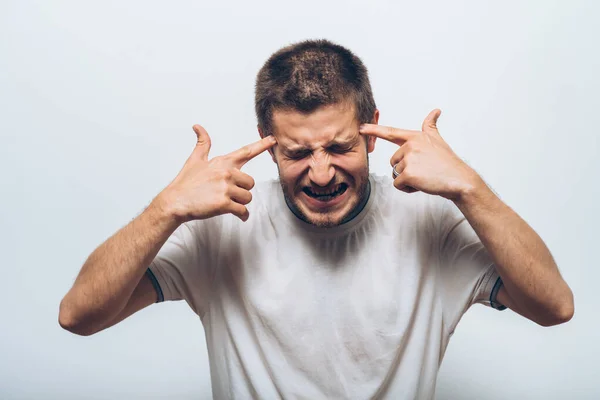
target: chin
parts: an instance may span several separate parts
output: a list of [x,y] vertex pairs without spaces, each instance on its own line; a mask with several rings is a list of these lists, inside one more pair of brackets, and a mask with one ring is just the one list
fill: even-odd
[[287,205],[296,216],[305,222],[318,227],[331,228],[341,225],[353,217],[358,207],[365,203],[368,193],[368,167],[361,174],[340,176],[335,181],[340,182],[324,193],[316,190],[308,184],[298,182],[293,185],[288,185],[285,179],[280,176],[280,182]]
[[303,218],[304,216],[304,221],[308,223],[317,227],[324,228],[332,228],[341,225],[342,221],[344,220],[343,216],[339,216],[327,214],[304,213]]
[[330,209],[326,205],[316,204],[314,200],[307,198],[306,193],[300,193],[294,196],[292,203],[295,209],[296,214],[304,221],[315,226],[325,228],[332,228],[341,225],[357,206],[359,202],[358,197],[355,192],[351,190],[347,190],[342,199]]

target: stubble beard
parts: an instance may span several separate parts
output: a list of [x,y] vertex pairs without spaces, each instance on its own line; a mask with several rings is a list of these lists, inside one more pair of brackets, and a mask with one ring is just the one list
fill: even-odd
[[334,219],[334,217],[328,213],[322,213],[320,218],[310,218],[302,209],[299,205],[300,202],[294,194],[294,190],[281,179],[281,174],[278,165],[279,180],[286,203],[293,213],[300,219],[309,224],[322,228],[332,228],[341,225],[354,217],[358,207],[362,207],[369,195],[369,164],[367,159],[367,164],[360,174],[354,177],[355,188],[358,195],[349,211],[342,216]]

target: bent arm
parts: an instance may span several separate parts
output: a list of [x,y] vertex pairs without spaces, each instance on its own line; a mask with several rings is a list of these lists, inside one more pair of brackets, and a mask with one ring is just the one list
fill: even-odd
[[144,273],[163,245],[180,224],[159,197],[157,197],[146,210],[98,247],[88,258],[81,269],[72,287],[61,301],[59,313],[59,323],[63,328],[80,335],[90,335],[116,323],[156,300],[156,295],[148,278],[144,277]]
[[504,285],[498,294],[498,301],[522,315],[543,326],[556,325],[570,320],[574,312],[573,295],[569,287],[562,277],[550,252],[542,240],[532,228],[515,212],[498,198],[482,180],[479,185],[471,188],[455,202],[475,231],[490,254]]
[[140,310],[158,301],[158,295],[150,279],[147,274],[142,277],[125,306],[114,318],[104,324],[101,328],[97,329],[96,333],[115,325]]

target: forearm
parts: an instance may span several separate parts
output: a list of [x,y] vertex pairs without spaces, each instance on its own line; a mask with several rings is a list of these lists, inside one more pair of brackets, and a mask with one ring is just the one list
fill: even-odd
[[179,225],[177,221],[157,197],[146,210],[98,247],[86,260],[73,286],[61,302],[59,320],[63,326],[77,329],[84,326],[88,329],[101,326],[112,319],[124,308],[147,268],[162,246]]
[[482,180],[463,192],[455,202],[475,231],[490,254],[502,279],[508,294],[526,315],[542,324],[552,320],[563,320],[573,311],[573,298],[571,290],[561,276],[557,266],[550,252],[538,234],[515,212],[498,198]]

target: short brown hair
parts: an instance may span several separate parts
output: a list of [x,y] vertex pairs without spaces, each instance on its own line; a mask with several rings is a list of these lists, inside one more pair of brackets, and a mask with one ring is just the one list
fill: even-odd
[[259,126],[265,135],[272,134],[272,117],[274,110],[293,110],[305,113],[313,112],[319,107],[347,101],[353,102],[359,123],[370,123],[376,109],[367,70],[361,60],[349,50],[327,40],[307,40],[283,48],[272,55],[258,72],[255,90],[255,109]]

